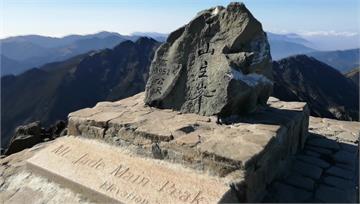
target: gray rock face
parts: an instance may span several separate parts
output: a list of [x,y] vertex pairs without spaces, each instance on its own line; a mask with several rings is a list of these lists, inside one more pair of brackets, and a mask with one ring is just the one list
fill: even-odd
[[207,116],[211,115],[228,116],[234,114],[254,112],[258,105],[265,105],[272,90],[272,75],[270,50],[266,35],[262,29],[261,23],[257,21],[242,3],[230,3],[227,8],[217,7],[202,11],[188,24],[171,33],[166,42],[159,48],[151,65],[149,79],[146,86],[146,94],[145,103],[151,106],[174,109],[186,113],[195,113]]
[[45,141],[54,139],[60,136],[66,135],[65,131],[66,127],[66,121],[58,121],[53,125],[48,128],[42,128],[40,121],[36,121],[22,126],[17,127],[15,133],[12,138],[7,149],[4,153],[5,155],[9,155],[23,150],[24,149],[32,147],[37,144]]
[[43,138],[41,132],[41,125],[39,121],[37,121],[26,125],[17,127],[17,128],[14,135],[11,140],[8,148],[4,154],[9,155],[20,151],[26,148],[32,147],[33,146],[43,141]]

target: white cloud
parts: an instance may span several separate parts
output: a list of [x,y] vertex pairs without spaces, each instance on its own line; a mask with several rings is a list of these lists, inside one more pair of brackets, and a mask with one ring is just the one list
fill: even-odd
[[300,35],[308,37],[317,36],[328,36],[351,37],[359,35],[359,33],[357,32],[339,32],[332,30],[328,31],[303,31],[299,32]]

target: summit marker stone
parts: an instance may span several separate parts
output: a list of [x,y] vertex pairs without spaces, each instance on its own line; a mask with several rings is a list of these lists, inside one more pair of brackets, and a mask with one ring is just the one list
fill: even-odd
[[221,6],[202,11],[191,21],[186,25],[171,33],[166,41],[157,51],[151,65],[149,79],[146,86],[146,92],[145,103],[154,107],[177,110],[186,113],[196,113],[202,115],[218,115],[223,117],[235,114],[254,112],[259,105],[265,105],[272,90],[272,79],[270,47],[260,22],[255,19],[243,3],[231,3],[226,8]]

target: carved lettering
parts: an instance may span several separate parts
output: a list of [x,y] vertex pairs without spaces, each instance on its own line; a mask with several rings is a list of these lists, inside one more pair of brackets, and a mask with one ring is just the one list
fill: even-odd
[[[106,193],[112,194],[112,196],[117,197],[121,200],[126,200],[126,203],[131,202],[145,204],[151,203],[139,193],[143,191],[153,190],[159,194],[159,196],[165,196],[172,201],[176,203],[179,202],[196,204],[197,203],[207,203],[208,201],[199,189],[194,189],[184,188],[183,184],[174,182],[170,179],[163,182],[159,181],[159,177],[153,177],[144,170],[138,169],[138,166],[135,167],[127,164],[121,163],[116,166],[111,166],[114,164],[108,163],[107,159],[96,156],[98,155],[85,152],[79,153],[72,148],[74,153],[69,154],[71,145],[68,146],[64,145],[59,145],[48,151],[62,158],[67,159],[70,164],[82,168],[90,168],[100,172],[108,173],[112,177],[107,181],[102,181],[97,184],[98,189]],[[203,79],[197,88],[200,92],[206,90],[206,86]],[[134,189],[135,184],[138,191],[130,190],[122,185],[128,185],[133,187],[129,189]],[[205,91],[199,98],[208,96]],[[63,157],[66,155],[73,156],[71,157]],[[104,175],[104,179],[108,177]],[[118,178],[121,182],[117,182]]]
[[177,199],[183,202],[194,203],[208,203],[206,199],[206,198],[201,196],[202,192],[200,191],[198,191],[192,195],[189,191],[181,189],[175,183],[171,183],[173,182],[167,180],[164,184],[162,184],[158,190],[159,192],[163,192],[168,194],[174,198],[175,199]]
[[214,49],[210,49],[210,43],[206,43],[206,45],[204,49],[199,49],[198,52],[198,56],[199,56],[209,53],[212,55],[213,55],[215,50]]
[[193,199],[192,198],[191,204],[197,204],[204,203],[208,203],[206,199],[206,198],[201,196],[202,192],[200,190]]
[[146,199],[145,199],[133,192],[129,193],[125,190],[120,189],[119,187],[112,183],[107,181],[106,181],[100,185],[99,188],[109,193],[112,193],[119,197],[122,197],[130,201],[135,201],[135,203],[136,203],[146,204],[150,202]]
[[122,165],[119,165],[118,167],[113,170],[110,174],[122,179],[128,182],[139,185],[143,187],[145,187],[150,181],[150,179],[140,174],[136,175],[132,172],[131,172],[130,168],[126,167]]
[[120,165],[109,174],[111,174],[117,177],[120,177],[128,171],[129,171],[129,168],[125,167],[124,167],[121,165]]
[[74,161],[72,163],[75,165],[81,165],[96,169],[103,168],[105,167],[105,164],[102,158],[98,159],[94,159],[90,158],[89,154],[87,153],[84,154]]
[[[207,86],[205,84],[208,77],[207,72],[208,65],[208,61],[206,60],[202,60],[201,63],[198,74],[197,78],[199,79],[198,83],[196,85],[196,91],[193,95],[193,97],[189,99],[192,100],[196,100],[197,106],[198,106],[197,111],[197,113],[200,113],[204,97],[205,98],[213,97],[215,95],[211,94],[217,90],[213,89],[215,90],[207,90]],[[205,48],[201,49],[198,50],[198,56],[201,56],[205,54],[214,54],[214,49],[210,49],[210,43],[206,43],[206,44]]]
[[71,151],[72,150],[68,147],[63,145],[60,145],[60,146],[52,150],[51,152],[57,154],[55,155],[59,155],[59,156],[63,157]]

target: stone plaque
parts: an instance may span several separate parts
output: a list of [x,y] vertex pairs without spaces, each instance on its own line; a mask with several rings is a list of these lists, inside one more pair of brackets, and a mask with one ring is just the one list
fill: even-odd
[[184,168],[180,165],[167,163],[159,160],[148,159],[135,156],[122,149],[93,140],[71,137],[67,136],[56,140],[53,144],[49,145],[27,161],[27,167],[31,170],[73,189],[97,201],[104,202],[133,203],[210,203],[215,203],[220,201],[229,190],[230,188],[219,179]]

